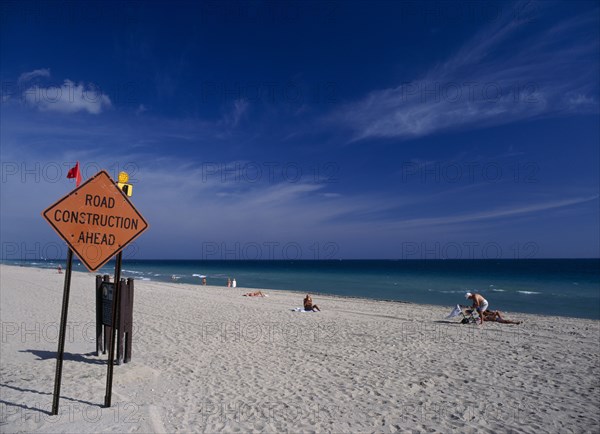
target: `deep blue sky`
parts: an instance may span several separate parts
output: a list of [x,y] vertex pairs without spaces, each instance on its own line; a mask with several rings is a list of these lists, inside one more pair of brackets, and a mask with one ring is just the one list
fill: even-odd
[[599,257],[599,7],[597,2],[346,2],[207,2],[3,2],[1,8],[1,219],[2,255],[6,258],[56,257],[59,240],[39,213],[74,187],[65,177],[69,166],[79,160],[86,179],[104,167],[115,177],[120,170],[129,170],[134,186],[133,201],[152,226],[127,252],[130,258],[263,259],[299,258],[394,258]]

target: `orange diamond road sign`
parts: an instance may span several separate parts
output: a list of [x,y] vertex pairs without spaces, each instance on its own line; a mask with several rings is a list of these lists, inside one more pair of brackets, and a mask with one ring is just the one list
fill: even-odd
[[122,191],[117,186],[105,170],[103,170],[48,208],[41,214],[59,235],[77,255],[90,271],[95,271],[107,262],[115,255],[121,251],[134,239],[148,228],[148,224]]

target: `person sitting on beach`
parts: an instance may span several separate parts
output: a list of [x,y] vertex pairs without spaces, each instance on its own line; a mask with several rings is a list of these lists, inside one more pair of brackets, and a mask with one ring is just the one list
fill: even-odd
[[480,324],[483,325],[484,317],[483,313],[487,310],[489,304],[484,297],[477,293],[472,293],[468,292],[465,294],[465,298],[473,300],[473,308],[477,310],[480,318]]
[[260,291],[256,291],[254,292],[243,294],[243,296],[253,297],[256,296],[264,297],[267,295]]
[[308,294],[307,294],[303,302],[305,311],[320,311],[319,307],[315,304],[313,304],[312,297]]

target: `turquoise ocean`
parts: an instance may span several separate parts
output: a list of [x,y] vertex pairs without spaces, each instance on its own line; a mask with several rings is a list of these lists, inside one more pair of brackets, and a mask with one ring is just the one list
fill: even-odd
[[[489,301],[491,310],[600,319],[600,259],[506,259],[502,260],[321,260],[309,261],[175,260],[123,260],[122,276],[143,280],[197,285],[201,291],[201,276],[205,276],[209,285],[226,286],[227,278],[236,279],[238,287],[288,290],[340,296],[447,306],[449,312],[457,304],[468,304],[464,297],[465,292],[479,292]],[[47,268],[65,267],[65,263],[55,260],[5,260],[6,264]],[[114,274],[114,262],[108,262],[97,274]],[[78,260],[74,260],[74,271],[88,271]]]

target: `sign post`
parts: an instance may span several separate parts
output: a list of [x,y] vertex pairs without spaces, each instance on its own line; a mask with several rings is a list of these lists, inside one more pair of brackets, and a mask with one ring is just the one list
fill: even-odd
[[70,286],[72,267],[72,262],[73,252],[69,247],[67,255],[67,262],[65,274],[65,279],[61,314],[61,318],[57,356],[54,391],[52,409],[52,415],[57,415],[58,411],[62,372],[62,368],[64,357],[64,349],[66,330],[68,307],[70,291]]
[[72,254],[76,254],[89,271],[96,271],[117,254],[117,263],[115,269],[115,293],[113,299],[113,337],[111,347],[105,404],[110,407],[110,394],[112,387],[112,378],[117,311],[119,294],[122,251],[126,246],[148,228],[148,224],[135,208],[126,195],[109,176],[107,172],[103,170],[48,208],[42,213],[43,217],[69,246],[61,319],[52,413],[56,416],[58,409],[64,352],[64,345],[72,266]]
[[122,257],[122,252],[119,252],[116,259],[114,288],[113,297],[112,318],[112,322],[110,347],[108,364],[107,377],[105,400],[105,407],[111,407],[112,384],[113,376],[116,339],[117,335],[116,333],[118,322],[118,308],[120,305],[120,288],[121,284],[120,280]]

